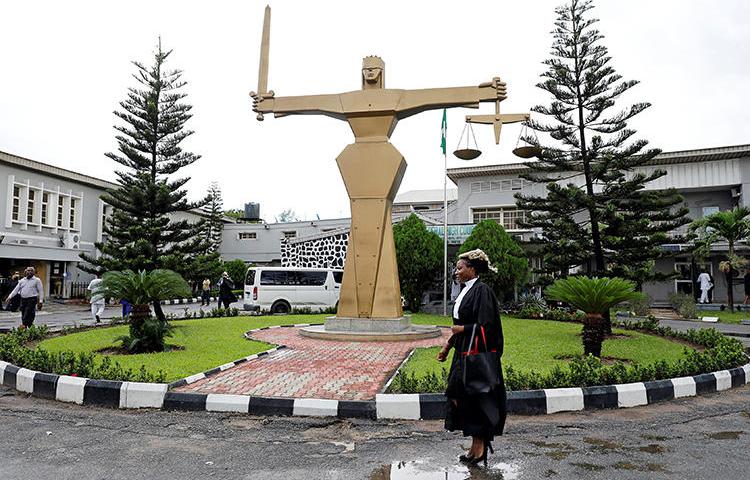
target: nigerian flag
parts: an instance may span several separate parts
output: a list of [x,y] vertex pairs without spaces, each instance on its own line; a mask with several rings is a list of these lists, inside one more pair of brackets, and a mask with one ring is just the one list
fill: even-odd
[[447,126],[446,109],[444,109],[443,114],[441,128],[441,146],[442,152],[445,156],[446,152],[446,142]]

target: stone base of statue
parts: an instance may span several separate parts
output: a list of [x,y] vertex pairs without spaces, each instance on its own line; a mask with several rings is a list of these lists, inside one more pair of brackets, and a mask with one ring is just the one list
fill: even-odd
[[300,334],[307,337],[326,340],[371,342],[376,341],[407,341],[441,337],[441,331],[438,327],[430,326],[412,325],[410,316],[403,316],[398,318],[388,319],[355,318],[347,317],[327,317],[324,325],[312,326],[301,329]]

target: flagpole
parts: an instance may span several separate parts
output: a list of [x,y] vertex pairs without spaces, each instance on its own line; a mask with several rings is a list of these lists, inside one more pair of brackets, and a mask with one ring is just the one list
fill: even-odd
[[444,231],[443,229],[444,237],[444,281],[443,316],[447,316],[448,280],[448,258],[447,247],[448,243],[447,230],[447,207],[448,203],[447,198],[447,154],[446,149],[443,150],[444,156]]

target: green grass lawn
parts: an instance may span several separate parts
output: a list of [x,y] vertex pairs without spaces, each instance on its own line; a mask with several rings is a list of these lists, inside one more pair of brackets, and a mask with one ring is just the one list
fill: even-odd
[[746,319],[750,319],[750,311],[736,311],[733,313],[727,310],[723,311],[702,310],[698,310],[698,317],[719,317],[719,322],[723,323],[732,324],[739,324],[741,320]]
[[[167,383],[272,348],[267,343],[246,340],[242,335],[249,330],[274,325],[301,323],[314,323],[323,322],[325,315],[306,315],[304,316],[267,316],[257,317],[243,316],[177,321],[171,323],[174,327],[174,335],[166,340],[168,344],[183,347],[185,349],[159,353],[128,355],[110,355],[112,359],[117,361],[125,368],[139,369],[141,365],[145,365],[148,371],[155,373],[161,370],[165,372]],[[78,352],[89,352],[111,347],[116,345],[115,338],[127,334],[129,327],[122,325],[109,328],[98,328],[78,333],[51,338],[43,341],[39,345],[50,351],[72,350]]]
[[[510,365],[519,370],[549,371],[556,365],[561,365],[566,362],[565,358],[582,354],[583,350],[580,334],[582,325],[573,323],[502,317],[504,340],[503,365]],[[684,354],[685,345],[661,337],[630,331],[615,329],[614,333],[619,337],[607,340],[603,343],[602,356],[645,364],[662,359],[671,362],[681,358]],[[436,357],[439,347],[418,349],[404,368],[404,372],[413,372],[419,376],[432,371],[438,372],[444,367],[448,369],[452,355],[444,364],[437,362]],[[451,325],[451,320],[443,317],[423,315],[415,315],[412,320],[417,323]]]
[[[161,353],[129,355],[111,355],[112,359],[117,361],[125,368],[139,369],[142,364],[151,372],[165,371],[167,382],[176,380],[270,348],[267,343],[245,340],[243,333],[252,329],[274,325],[302,323],[322,323],[327,315],[290,315],[253,317],[245,316],[189,320],[173,322],[175,333],[166,343],[185,348]],[[564,358],[582,353],[580,334],[581,324],[509,318],[505,317],[503,321],[505,344],[504,363],[519,369],[550,370],[553,365],[565,363]],[[603,356],[646,363],[659,359],[673,360],[682,356],[684,346],[659,337],[628,331],[616,331],[626,337],[604,341]],[[98,351],[116,345],[115,338],[127,334],[127,325],[106,328],[99,328],[45,340],[39,345],[50,351],[72,350],[78,352]],[[406,369],[425,372],[431,369],[439,370],[449,363],[441,364],[435,360],[438,348],[418,349]],[[451,325],[451,318],[434,315],[413,314],[412,321],[417,324]]]

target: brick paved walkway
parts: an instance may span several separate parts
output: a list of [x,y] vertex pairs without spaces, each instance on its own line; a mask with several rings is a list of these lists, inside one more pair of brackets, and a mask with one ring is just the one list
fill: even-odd
[[443,344],[451,331],[443,328],[443,337],[409,342],[348,342],[316,340],[299,335],[299,328],[277,328],[253,332],[252,338],[274,344],[280,344],[289,347],[258,359],[252,360],[196,382],[176,389],[185,392],[235,394],[284,397],[335,399],[340,400],[366,400],[374,398],[395,370],[412,349]]

